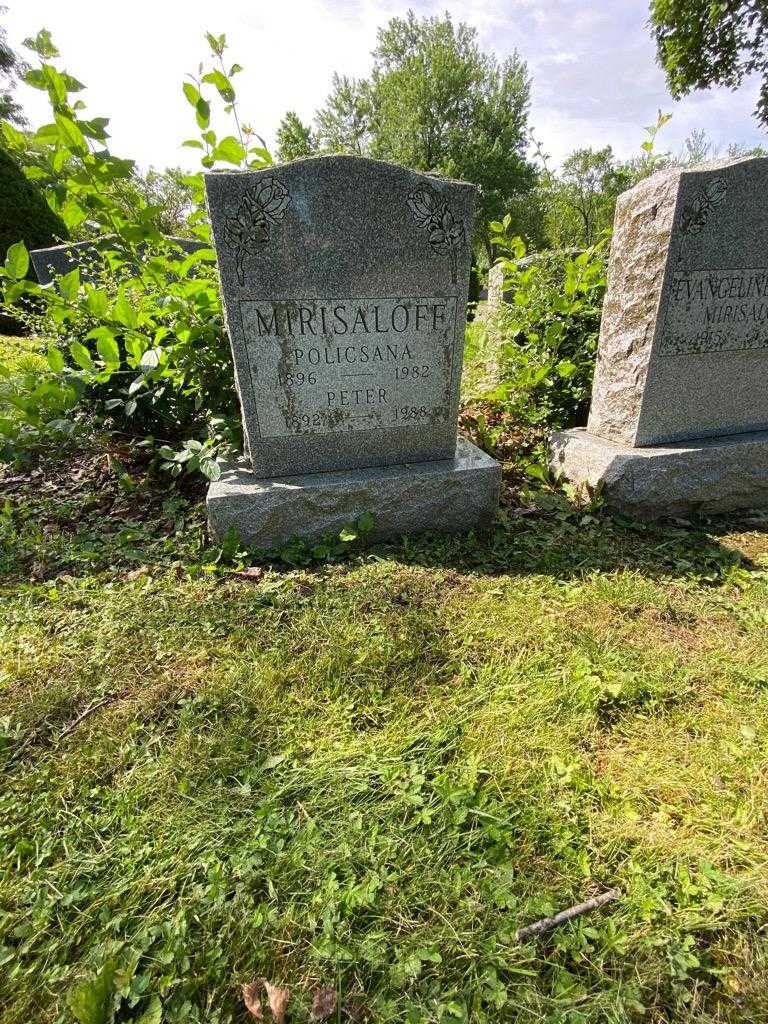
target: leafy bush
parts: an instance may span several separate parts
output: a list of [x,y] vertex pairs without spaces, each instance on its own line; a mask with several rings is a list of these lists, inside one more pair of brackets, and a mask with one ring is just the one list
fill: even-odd
[[501,251],[505,294],[512,293],[512,302],[503,303],[492,326],[500,338],[499,371],[500,384],[484,398],[504,404],[506,410],[525,423],[556,429],[585,423],[591,391],[605,282],[605,252],[608,236],[580,254],[551,251],[524,259],[527,250],[520,237],[508,237],[509,218],[492,224],[492,241]]
[[[48,201],[71,230],[87,225],[110,238],[96,282],[84,281],[78,268],[44,288],[26,279],[29,262],[26,246],[20,240],[10,247],[0,275],[4,308],[13,309],[32,296],[42,311],[24,314],[46,357],[50,374],[29,391],[8,389],[0,399],[14,414],[0,417],[0,427],[7,439],[46,429],[53,422],[43,417],[56,405],[55,428],[62,429],[62,410],[69,410],[70,425],[81,415],[97,416],[106,427],[144,438],[172,474],[199,469],[212,480],[220,474],[219,462],[238,444],[239,419],[228,339],[225,332],[213,251],[209,247],[187,256],[166,240],[157,226],[158,209],[133,189],[131,203],[124,201],[134,172],[134,162],[117,158],[108,151],[107,118],[86,118],[83,103],[73,98],[84,86],[53,63],[58,54],[46,30],[24,43],[39,56],[39,66],[25,73],[27,83],[47,93],[54,119],[29,138],[8,124],[1,126],[5,142],[20,154],[30,176],[44,184]],[[230,79],[242,68],[224,65],[225,38],[206,35],[217,66],[184,84],[184,94],[193,108],[201,137],[184,143],[202,151],[201,163],[208,169],[220,162],[251,168],[267,166],[272,159],[262,144],[252,145],[253,133],[237,119],[236,95]],[[188,221],[195,236],[207,241],[210,233],[204,205],[202,172],[185,178],[195,205]],[[205,89],[219,96],[234,119],[237,134],[219,138],[210,126],[212,108]],[[7,368],[0,367],[6,382],[15,379]],[[40,388],[44,388],[47,405],[41,402]]]

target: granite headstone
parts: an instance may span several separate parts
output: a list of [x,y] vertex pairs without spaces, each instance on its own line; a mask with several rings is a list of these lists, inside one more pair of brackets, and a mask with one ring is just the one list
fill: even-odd
[[[239,535],[265,546],[294,535],[312,536],[350,521],[356,510],[373,512],[380,536],[441,524],[456,529],[490,519],[498,497],[499,466],[465,445],[457,452],[456,430],[470,264],[475,187],[363,158],[339,156],[302,160],[256,172],[211,172],[204,177],[243,420],[247,461],[209,491],[209,515],[214,532],[220,533],[236,519]],[[465,503],[443,478],[444,501],[435,503],[435,481],[444,476],[475,486],[478,469],[489,482]],[[395,521],[387,511],[369,507],[385,489],[389,509],[399,486],[411,509],[401,509]],[[432,496],[422,508],[415,496],[422,476]],[[324,514],[330,487],[338,513]],[[449,515],[448,499],[457,503],[457,515]],[[468,458],[473,473],[463,472]]]
[[753,158],[661,171],[621,196],[618,201],[588,428],[555,436],[553,465],[575,482],[603,483],[610,502],[650,515],[696,510],[713,511],[764,503],[768,494],[768,456],[760,456],[768,423],[768,241],[768,158]]

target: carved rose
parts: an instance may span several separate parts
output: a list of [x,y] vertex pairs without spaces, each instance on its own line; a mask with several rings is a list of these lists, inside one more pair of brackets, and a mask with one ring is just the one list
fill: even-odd
[[244,283],[244,262],[247,257],[257,255],[262,247],[269,239],[269,224],[277,222],[282,219],[291,201],[290,193],[284,184],[272,176],[268,176],[244,193],[235,216],[225,218],[225,237],[228,244],[234,248],[238,277],[241,287]]
[[451,259],[452,283],[457,283],[457,250],[464,242],[464,225],[456,220],[452,212],[443,198],[436,190],[424,187],[415,189],[409,194],[407,202],[415,221],[419,227],[428,230],[430,245],[434,252],[443,255],[449,255]]

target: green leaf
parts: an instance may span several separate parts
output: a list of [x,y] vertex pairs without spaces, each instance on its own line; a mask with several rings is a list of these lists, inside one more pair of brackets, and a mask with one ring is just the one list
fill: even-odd
[[370,511],[366,511],[359,516],[356,522],[357,531],[362,535],[366,535],[370,533],[374,526],[374,517]]
[[5,263],[5,269],[8,276],[15,280],[19,280],[25,277],[29,268],[29,255],[23,240],[13,244],[8,248]]
[[191,148],[204,149],[203,143],[196,139],[189,139],[182,142],[182,146]]
[[160,999],[157,995],[153,995],[150,1000],[148,1005],[139,1017],[135,1018],[133,1024],[161,1024],[162,1016],[162,1005]]
[[546,473],[543,467],[535,463],[531,462],[523,466],[525,474],[535,479],[542,481],[546,481]]
[[153,348],[145,351],[141,357],[140,362],[140,368],[146,372],[150,371],[156,368],[159,364],[160,348]]
[[182,87],[185,96],[191,106],[196,107],[202,96],[196,86],[189,82],[185,82]]
[[112,1024],[114,1017],[113,986],[115,973],[115,965],[109,960],[96,977],[75,987],[69,994],[67,1001],[69,1008],[73,1015],[80,1024]]
[[59,52],[53,43],[51,36],[50,31],[44,28],[40,30],[35,38],[28,37],[23,40],[22,45],[26,48],[36,52],[41,58],[49,58],[59,56]]
[[97,340],[97,351],[106,364],[111,367],[119,367],[121,360],[119,348],[114,338],[105,334]]
[[206,32],[205,37],[209,44],[214,55],[220,57],[226,47],[225,33],[216,38],[211,32]]
[[96,288],[90,285],[86,285],[86,305],[90,313],[95,317],[102,318],[106,315],[109,303],[109,296],[105,290]]
[[210,104],[201,97],[196,104],[196,117],[197,123],[200,128],[208,128],[210,121]]
[[62,352],[57,348],[53,346],[49,346],[46,355],[47,361],[52,371],[59,374],[64,368],[65,362]]
[[135,308],[128,300],[124,294],[121,294],[114,306],[112,313],[112,318],[118,323],[130,328],[136,328],[138,320]]
[[68,229],[71,231],[82,223],[87,218],[87,213],[77,202],[74,198],[69,197],[60,208],[59,213]]
[[357,540],[358,534],[352,526],[347,526],[342,529],[339,534],[339,537],[342,542],[349,543]]
[[87,144],[85,138],[77,124],[70,118],[60,113],[56,113],[54,118],[59,129],[61,140],[74,152],[82,154],[88,150]]
[[45,78],[41,70],[37,69],[29,69],[21,75],[22,80],[31,87],[41,90],[46,90],[47,86]]
[[248,150],[265,164],[270,165],[274,162],[269,151],[263,147],[253,147]]
[[212,482],[220,479],[221,475],[221,468],[217,461],[205,458],[200,460],[200,469],[204,476]]
[[79,294],[80,284],[80,271],[77,267],[64,275],[56,281],[56,287],[60,295],[66,300],[71,302],[75,300]]
[[3,122],[0,125],[0,131],[5,141],[7,148],[12,150],[25,151],[27,147],[27,139],[23,132],[20,131],[8,122]]
[[85,370],[94,370],[94,365],[90,353],[86,347],[77,341],[73,341],[69,346],[69,351],[75,363]]
[[227,136],[220,141],[211,154],[213,160],[223,161],[239,166],[245,158],[247,152],[234,136]]
[[227,102],[231,103],[235,98],[235,91],[228,79],[220,70],[214,70],[203,76],[202,81],[207,82],[214,85],[223,99]]

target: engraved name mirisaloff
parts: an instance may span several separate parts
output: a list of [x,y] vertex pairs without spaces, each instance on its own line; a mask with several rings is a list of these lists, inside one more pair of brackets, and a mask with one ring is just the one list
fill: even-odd
[[450,414],[457,297],[379,297],[261,300],[242,300],[240,304],[242,331],[257,410],[259,435],[263,438],[394,428],[418,429],[425,424],[445,423]]
[[659,349],[659,356],[675,356],[716,352],[744,352],[768,349],[768,268],[693,271],[673,274],[667,290],[667,309]]

